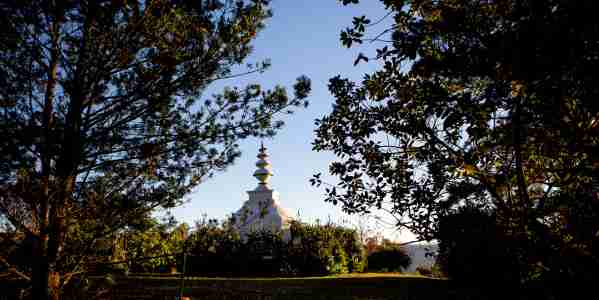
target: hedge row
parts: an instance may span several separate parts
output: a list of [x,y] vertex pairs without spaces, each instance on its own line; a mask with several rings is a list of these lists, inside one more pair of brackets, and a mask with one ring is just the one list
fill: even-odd
[[[185,273],[203,276],[299,276],[338,274],[352,272],[360,272],[364,270],[366,260],[365,252],[358,239],[355,231],[332,224],[320,225],[311,225],[293,221],[288,232],[255,232],[242,239],[236,231],[226,226],[220,226],[213,224],[203,224],[197,227],[188,239],[186,244],[188,256],[186,260]],[[180,256],[178,269],[182,270],[183,259]],[[284,240],[283,235],[289,235]]]

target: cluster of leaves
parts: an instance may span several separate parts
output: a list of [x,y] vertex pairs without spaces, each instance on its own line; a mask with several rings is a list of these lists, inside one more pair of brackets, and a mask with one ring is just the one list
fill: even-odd
[[235,230],[226,225],[220,225],[216,222],[199,223],[187,242],[187,252],[186,273],[197,274],[205,276],[285,276],[308,275],[323,275],[353,272],[360,272],[364,269],[365,259],[363,250],[357,239],[354,231],[330,224],[324,225],[311,225],[295,222],[291,225],[290,232],[282,232],[274,233],[267,231],[250,233],[242,239]]
[[[341,159],[332,163],[329,170],[340,182],[333,184],[323,182],[318,173],[312,181],[315,185],[327,185],[327,201],[341,204],[346,211],[360,213],[380,208],[396,216],[398,226],[409,229],[425,241],[440,237],[440,220],[465,206],[492,211],[500,231],[518,244],[519,262],[523,270],[522,282],[554,276],[564,279],[587,278],[589,273],[576,266],[573,256],[597,263],[599,222],[597,206],[599,187],[599,131],[598,78],[593,70],[599,65],[599,25],[595,19],[589,22],[588,9],[597,5],[591,0],[568,1],[558,0],[534,1],[393,1],[381,0],[389,12],[387,21],[373,22],[362,16],[354,18],[353,26],[341,32],[341,42],[350,48],[366,40],[383,43],[374,57],[360,56],[359,61],[378,60],[382,67],[377,71],[366,75],[360,84],[337,76],[330,80],[329,89],[335,98],[333,111],[318,121],[314,150],[334,152]],[[372,39],[366,37],[376,24],[384,26],[390,26],[377,32]],[[560,258],[552,253],[570,253]],[[360,1],[342,1],[348,5]]]

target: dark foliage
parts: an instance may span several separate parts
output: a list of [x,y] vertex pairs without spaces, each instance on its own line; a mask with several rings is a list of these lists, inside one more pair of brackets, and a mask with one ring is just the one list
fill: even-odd
[[[596,204],[599,200],[599,77],[596,70],[599,63],[599,21],[588,13],[597,8],[597,2],[589,0],[499,1],[382,1],[389,11],[387,18],[375,23],[365,16],[354,17],[353,26],[341,32],[341,42],[350,48],[366,41],[379,42],[381,46],[374,55],[359,54],[356,64],[375,60],[382,66],[358,83],[338,76],[330,80],[329,89],[336,100],[332,112],[317,121],[314,150],[334,152],[340,159],[330,165],[329,172],[339,180],[336,184],[325,183],[317,173],[311,183],[326,186],[326,201],[341,205],[346,212],[361,213],[380,209],[396,215],[399,227],[407,228],[424,240],[440,238],[440,220],[466,206],[492,211],[492,217],[471,233],[483,243],[461,243],[455,257],[488,249],[490,254],[501,258],[508,254],[490,247],[510,245],[509,254],[517,258],[518,276],[509,275],[507,280],[518,278],[525,283],[540,280],[559,280],[568,278],[568,282],[586,281],[596,269],[598,221]],[[468,218],[450,220],[456,230],[467,232]],[[491,274],[497,266],[492,263],[486,271],[477,267],[464,271]],[[582,260],[593,268],[581,267]],[[361,1],[343,1],[345,5]]]
[[[236,232],[213,227],[209,232],[202,230],[193,233],[187,258],[185,273],[204,276],[215,276],[244,277],[258,276],[262,277],[277,276],[285,274],[282,269],[284,265],[285,256],[285,246],[280,235],[267,232],[259,232],[251,234],[243,241]],[[179,257],[179,266],[182,271],[182,257]],[[198,234],[204,234],[199,238],[193,236]]]
[[411,259],[407,252],[403,249],[399,247],[386,247],[378,250],[368,255],[368,263],[367,270],[370,272],[379,272],[383,271],[394,272],[398,272],[409,267],[411,263]]
[[437,263],[444,275],[463,284],[471,286],[483,286],[492,285],[505,288],[517,288],[521,279],[519,263],[519,254],[513,241],[504,235],[496,223],[495,216],[487,212],[472,208],[463,208],[459,212],[447,216],[441,219],[439,233],[439,250],[437,256]]

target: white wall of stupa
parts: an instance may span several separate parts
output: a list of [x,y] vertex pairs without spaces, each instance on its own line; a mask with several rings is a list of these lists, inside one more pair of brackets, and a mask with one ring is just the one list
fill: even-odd
[[238,230],[241,236],[245,237],[248,233],[267,230],[273,232],[279,231],[283,232],[283,237],[287,239],[289,226],[292,219],[286,209],[281,206],[279,193],[271,187],[269,181],[273,174],[271,166],[266,152],[266,148],[262,145],[257,156],[258,160],[256,164],[257,169],[253,175],[258,181],[258,186],[253,190],[247,191],[249,198],[238,211],[233,214],[233,227]]

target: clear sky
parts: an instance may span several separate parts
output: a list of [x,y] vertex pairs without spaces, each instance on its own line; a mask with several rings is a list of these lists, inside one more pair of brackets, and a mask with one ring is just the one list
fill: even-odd
[[[336,0],[273,0],[272,5],[274,16],[269,20],[265,29],[259,33],[254,44],[255,51],[247,62],[256,62],[270,57],[273,66],[263,74],[223,81],[210,87],[207,95],[226,86],[242,86],[250,82],[269,87],[280,84],[289,88],[298,76],[306,75],[313,81],[309,108],[298,110],[295,114],[285,117],[286,126],[274,138],[264,141],[269,153],[274,175],[271,179],[271,184],[281,195],[281,204],[293,214],[300,212],[301,219],[311,221],[318,219],[325,221],[330,218],[334,221],[345,219],[357,224],[358,219],[344,214],[340,208],[324,202],[324,191],[311,186],[308,180],[317,172],[327,173],[328,164],[335,158],[331,153],[313,152],[311,144],[314,138],[314,120],[330,112],[334,100],[327,88],[329,78],[338,75],[357,80],[378,67],[372,63],[353,66],[353,62],[360,51],[368,52],[378,45],[368,45],[355,49],[343,48],[339,40],[339,30],[351,25],[352,17],[365,14],[374,20],[386,14],[380,1],[364,0],[357,6],[344,7]],[[178,220],[192,224],[205,214],[210,218],[221,219],[240,208],[247,197],[246,191],[256,188],[257,182],[252,176],[255,169],[256,156],[260,140],[250,139],[241,143],[242,156],[226,172],[217,174],[196,188],[194,192],[187,196],[188,203],[170,211]],[[405,241],[413,240],[413,236],[407,232],[398,233],[388,228],[373,228],[396,240]]]

